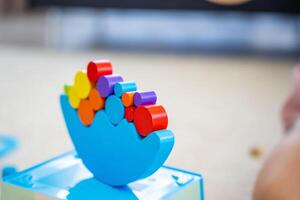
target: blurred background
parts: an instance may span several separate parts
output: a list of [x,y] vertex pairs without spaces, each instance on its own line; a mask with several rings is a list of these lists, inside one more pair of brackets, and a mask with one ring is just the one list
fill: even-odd
[[[251,1],[243,4],[243,0],[225,0],[226,5],[215,4],[207,1],[184,0],[160,1],[156,0],[148,1],[137,1],[133,0],[119,1],[93,0],[86,1],[72,0],[1,0],[0,8],[5,15],[1,17],[1,43],[29,44],[67,49],[100,48],[150,49],[182,52],[200,50],[204,52],[223,52],[266,54],[272,53],[294,55],[300,54],[300,21],[299,17],[300,5],[297,1],[272,0],[262,1]],[[230,5],[236,2],[238,5]]]
[[204,174],[206,199],[250,199],[256,176],[262,163],[272,148],[280,139],[282,132],[279,115],[282,104],[292,88],[291,71],[300,59],[300,2],[291,0],[252,0],[248,1],[230,0],[198,0],[169,0],[165,1],[125,0],[85,0],[0,0],[0,134],[11,137],[18,141],[18,148],[5,157],[0,157],[0,167],[12,163],[20,170],[27,168],[73,148],[65,127],[58,99],[65,83],[71,82],[76,71],[85,68],[89,60],[100,59],[109,59],[113,62],[115,72],[121,74],[129,80],[135,80],[142,90],[155,90],[159,95],[159,102],[165,106],[170,119],[170,127],[176,135],[176,145],[166,164]]

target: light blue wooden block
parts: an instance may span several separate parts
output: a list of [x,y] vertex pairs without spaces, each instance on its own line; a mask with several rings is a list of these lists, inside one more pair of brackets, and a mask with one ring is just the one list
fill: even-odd
[[128,92],[132,92],[137,90],[137,86],[136,86],[135,82],[119,82],[114,85],[114,91],[115,95],[121,97],[123,93]]

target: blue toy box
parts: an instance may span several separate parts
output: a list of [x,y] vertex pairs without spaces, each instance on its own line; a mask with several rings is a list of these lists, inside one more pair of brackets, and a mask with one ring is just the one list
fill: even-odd
[[165,166],[161,167],[159,170],[149,177],[131,183],[126,186],[118,187],[112,187],[104,184],[94,179],[92,174],[88,171],[74,152],[70,152],[40,164],[24,171],[13,174],[4,178],[1,183],[0,192],[0,200],[42,200],[57,199],[80,200],[113,199],[169,199],[178,200],[182,199],[197,200],[204,200],[203,179],[201,175]]

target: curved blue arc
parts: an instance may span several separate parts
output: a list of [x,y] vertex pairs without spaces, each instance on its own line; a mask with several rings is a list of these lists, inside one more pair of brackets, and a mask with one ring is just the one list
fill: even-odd
[[155,172],[158,168],[162,166],[165,161],[168,157],[174,145],[174,134],[169,130],[163,130],[154,132],[144,138],[139,136],[133,123],[127,122],[125,118],[118,124],[116,126],[112,125],[106,114],[103,110],[97,112],[92,125],[88,127],[84,126],[80,121],[77,114],[77,111],[70,106],[67,96],[63,95],[60,99],[63,112],[67,127],[73,143],[78,154],[81,158],[86,166],[93,174],[97,179],[106,184],[114,186],[120,186],[150,175]]
[[17,147],[17,141],[11,137],[7,136],[0,136],[0,158],[4,157],[6,155],[10,152]]

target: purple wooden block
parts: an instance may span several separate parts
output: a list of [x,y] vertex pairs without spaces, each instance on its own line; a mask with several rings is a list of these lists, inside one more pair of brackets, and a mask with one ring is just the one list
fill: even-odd
[[101,96],[105,98],[111,94],[113,94],[114,90],[114,85],[119,82],[122,82],[123,80],[123,79],[120,75],[114,74],[112,75],[107,75],[103,76],[97,81],[97,85],[96,86],[98,91],[100,95]]
[[146,105],[151,105],[156,103],[157,99],[156,93],[153,91],[149,91],[147,92],[136,92],[134,95],[134,102],[135,106]]

